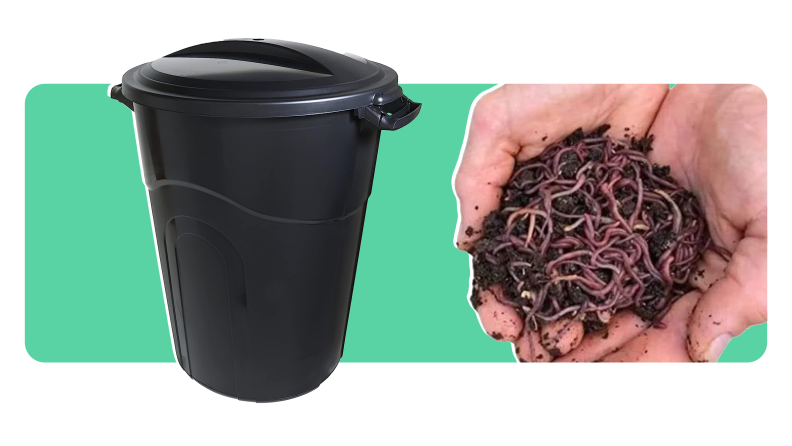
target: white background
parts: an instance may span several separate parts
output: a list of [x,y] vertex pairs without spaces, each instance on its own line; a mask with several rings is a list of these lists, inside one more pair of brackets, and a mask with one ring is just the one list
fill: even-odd
[[[714,2],[708,7],[689,1],[639,7],[639,2],[523,2],[434,5],[428,1],[266,2],[159,2],[8,2],[2,13],[2,165],[2,259],[0,299],[0,443],[158,444],[163,443],[279,444],[342,441],[346,443],[485,444],[569,444],[576,440],[640,444],[683,444],[780,443],[788,441],[790,386],[788,345],[790,330],[781,320],[790,310],[789,291],[783,280],[789,245],[789,201],[784,195],[789,174],[790,77],[789,12],[780,10],[785,2]],[[751,364],[554,365],[474,364],[342,364],[317,391],[291,401],[274,404],[242,403],[205,390],[189,379],[176,364],[41,364],[28,357],[24,345],[24,101],[27,90],[40,83],[117,83],[128,68],[193,44],[233,37],[263,37],[303,42],[380,61],[398,70],[401,83],[596,82],[737,82],[758,84],[769,97],[770,243],[769,348],[763,359]],[[438,350],[455,339],[435,339]]]

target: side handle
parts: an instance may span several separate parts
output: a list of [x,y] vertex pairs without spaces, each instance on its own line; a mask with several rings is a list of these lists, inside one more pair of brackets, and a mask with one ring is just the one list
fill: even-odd
[[126,106],[134,112],[134,107],[133,102],[128,99],[123,95],[122,90],[122,86],[123,85],[119,84],[111,88],[110,97],[120,102]]
[[356,110],[356,114],[360,119],[364,119],[380,130],[397,130],[405,126],[414,120],[420,112],[421,104],[412,101],[402,94],[396,99],[380,105],[375,105],[383,101],[379,94],[375,99],[373,105],[362,108]]

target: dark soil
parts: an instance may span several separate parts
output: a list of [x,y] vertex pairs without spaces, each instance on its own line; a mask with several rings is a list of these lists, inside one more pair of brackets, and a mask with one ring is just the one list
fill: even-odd
[[[549,145],[539,157],[517,165],[513,176],[505,189],[499,210],[485,217],[480,239],[472,250],[474,270],[473,295],[496,284],[502,285],[505,292],[504,304],[512,306],[526,319],[526,326],[533,331],[560,317],[581,319],[587,332],[605,331],[610,317],[619,309],[630,309],[646,320],[659,321],[674,301],[692,288],[687,281],[703,251],[710,246],[709,232],[695,196],[677,185],[668,167],[651,163],[646,156],[652,151],[653,136],[616,140],[605,135],[610,126],[602,126],[587,133],[580,128],[561,141]],[[474,296],[474,307],[480,303]],[[472,236],[472,227],[465,232]]]

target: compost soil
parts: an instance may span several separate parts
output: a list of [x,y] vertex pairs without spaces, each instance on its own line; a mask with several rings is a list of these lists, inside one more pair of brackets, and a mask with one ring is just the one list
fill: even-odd
[[[538,330],[548,323],[563,318],[581,320],[587,332],[602,330],[616,310],[627,309],[656,325],[676,299],[692,289],[688,281],[701,255],[710,245],[709,231],[695,196],[679,186],[673,178],[669,167],[652,164],[647,157],[653,145],[653,136],[616,139],[605,135],[610,126],[604,125],[588,133],[578,129],[562,140],[549,145],[538,157],[516,165],[513,175],[505,189],[499,208],[485,218],[478,242],[471,250],[474,268],[472,303],[476,307],[480,302],[478,292],[497,284],[504,289],[502,303],[512,306],[525,319],[527,330]],[[474,231],[468,227],[465,232],[469,237]]]

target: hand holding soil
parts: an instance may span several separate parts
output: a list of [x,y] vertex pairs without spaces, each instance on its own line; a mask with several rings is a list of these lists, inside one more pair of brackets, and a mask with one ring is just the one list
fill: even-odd
[[[459,245],[476,256],[476,280],[473,298],[486,331],[495,338],[515,342],[519,359],[526,361],[646,360],[651,361],[716,360],[729,340],[749,326],[766,320],[766,101],[759,88],[724,86],[678,86],[669,93],[667,86],[524,86],[501,87],[482,98],[473,113],[468,142],[455,182],[461,213]],[[643,138],[648,132],[655,135],[654,151],[648,151],[651,140]],[[703,248],[717,247],[705,254],[703,261],[695,265]],[[577,126],[583,129],[564,140]],[[545,147],[558,141],[539,158]],[[710,223],[708,232],[701,212]],[[706,294],[689,291],[695,286]]]

